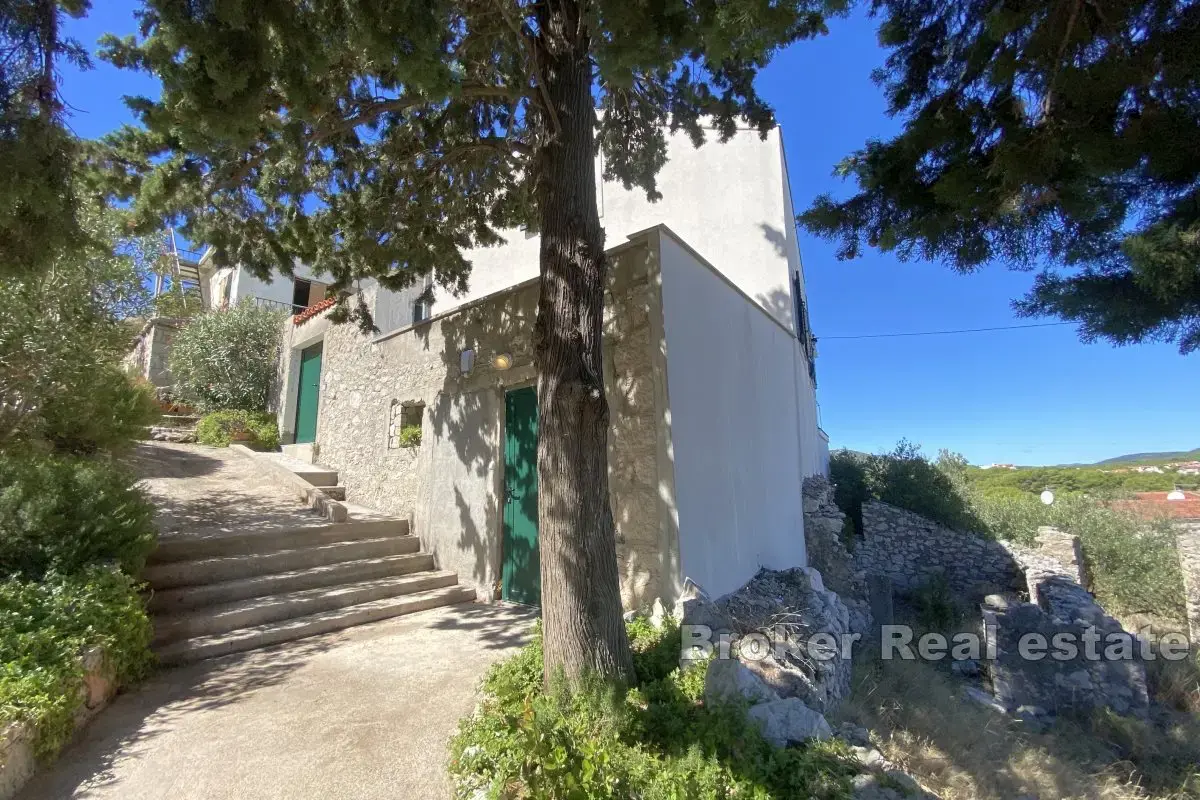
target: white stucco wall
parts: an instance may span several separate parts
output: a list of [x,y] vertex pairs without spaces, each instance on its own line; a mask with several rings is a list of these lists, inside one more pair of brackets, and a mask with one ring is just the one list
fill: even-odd
[[[246,298],[260,298],[291,305],[293,297],[293,277],[281,275],[273,275],[270,281],[260,279],[244,269],[238,269],[235,274],[231,300],[236,303]],[[294,277],[309,280],[313,280],[326,283],[330,282],[330,277],[315,274],[312,270],[300,263],[294,266]]]
[[682,572],[716,596],[737,589],[761,567],[787,568],[806,564],[801,486],[805,473],[819,471],[820,456],[815,407],[805,359],[792,333],[731,286],[696,254],[670,235],[662,237],[662,289],[676,497]]
[[[780,135],[778,128],[762,139],[756,131],[742,130],[723,145],[711,130],[705,145],[697,150],[683,132],[669,136],[669,160],[657,177],[662,199],[651,204],[641,189],[626,190],[618,183],[602,183],[597,196],[608,247],[620,246],[627,236],[659,224],[666,224],[790,330],[794,327],[789,276],[800,266]],[[506,243],[496,247],[475,249],[464,254],[473,263],[467,292],[457,297],[440,288],[435,289],[434,313],[441,313],[538,276],[539,238],[518,230],[505,233]],[[391,310],[390,302],[382,298],[377,301],[385,312]],[[383,333],[395,328],[377,321]],[[597,158],[597,174],[602,173],[603,163]]]

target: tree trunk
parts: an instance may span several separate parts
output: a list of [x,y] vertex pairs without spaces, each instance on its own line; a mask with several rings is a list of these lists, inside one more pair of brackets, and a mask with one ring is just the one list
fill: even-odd
[[545,676],[548,684],[560,670],[572,681],[587,671],[631,682],[633,676],[632,658],[622,618],[614,523],[609,499],[607,461],[609,410],[604,390],[602,351],[603,306],[607,272],[603,233],[596,206],[595,115],[591,91],[592,68],[585,34],[574,2],[541,6],[542,36],[538,59],[546,97],[558,122],[546,121],[557,133],[539,154],[540,290],[534,344],[538,376],[538,426],[539,528]]

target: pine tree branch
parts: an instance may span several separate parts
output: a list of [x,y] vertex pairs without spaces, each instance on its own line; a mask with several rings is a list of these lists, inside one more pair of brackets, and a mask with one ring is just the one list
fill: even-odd
[[[313,131],[305,140],[304,147],[309,148],[338,135],[350,132],[358,127],[372,122],[384,114],[428,104],[430,99],[422,97],[401,97],[372,103],[358,107],[353,116],[340,118],[322,129]],[[206,193],[210,198],[215,192],[237,186],[256,168],[261,165],[270,150],[269,146],[249,157],[227,176],[214,179],[210,184]],[[464,86],[461,94],[454,99],[490,97],[520,99],[525,93],[503,86]]]

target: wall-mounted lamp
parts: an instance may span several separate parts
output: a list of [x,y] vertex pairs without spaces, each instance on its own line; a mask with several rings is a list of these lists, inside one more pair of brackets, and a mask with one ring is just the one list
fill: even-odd
[[512,355],[506,352],[493,355],[490,362],[493,368],[500,372],[508,369],[512,366]]

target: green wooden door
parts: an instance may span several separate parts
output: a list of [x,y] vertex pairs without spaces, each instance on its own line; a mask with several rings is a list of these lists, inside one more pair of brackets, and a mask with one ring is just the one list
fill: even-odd
[[538,415],[536,391],[532,386],[506,393],[505,442],[505,494],[503,540],[503,598],[512,602],[536,606],[540,605],[540,561],[538,543],[537,427]]
[[301,351],[300,370],[295,426],[295,443],[314,443],[316,433],[318,410],[322,352],[323,344],[319,343]]

